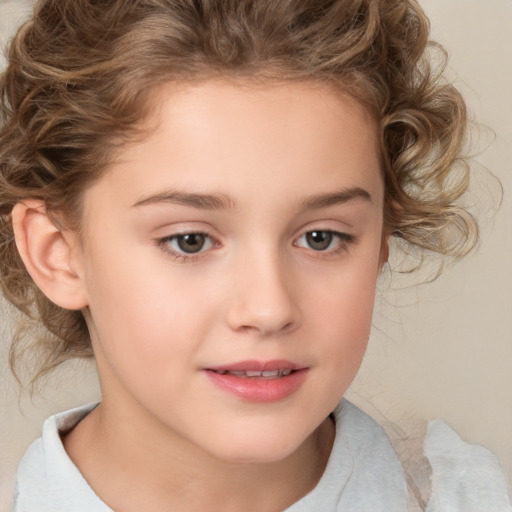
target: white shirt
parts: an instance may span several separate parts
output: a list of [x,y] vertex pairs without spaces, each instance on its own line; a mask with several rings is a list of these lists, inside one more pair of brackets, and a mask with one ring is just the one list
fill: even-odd
[[[410,502],[413,508],[408,509],[408,492],[403,469],[385,433],[376,422],[347,400],[342,400],[334,412],[336,424],[336,438],[325,470],[316,488],[283,512],[404,512],[418,508]],[[430,423],[424,446],[426,455],[432,468],[432,492],[425,512],[512,512],[505,480],[497,458],[488,450],[465,443],[444,423],[437,420]],[[18,467],[14,512],[113,512],[94,492],[65,452],[59,433],[69,431],[96,406],[89,405],[54,415],[45,421],[42,436],[30,446]]]

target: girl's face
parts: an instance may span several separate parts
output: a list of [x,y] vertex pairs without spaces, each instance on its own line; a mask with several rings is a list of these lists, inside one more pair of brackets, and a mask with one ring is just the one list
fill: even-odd
[[85,311],[95,351],[104,398],[102,407],[126,422],[145,426],[147,434],[157,433],[223,460],[235,462],[277,461],[294,452],[331,412],[353,379],[362,359],[369,333],[376,280],[387,251],[383,230],[383,183],[380,175],[376,125],[359,104],[319,85],[292,83],[266,86],[236,85],[214,81],[191,87],[168,85],[158,92],[157,126],[144,141],[125,148],[114,166],[84,194],[84,241],[78,257],[89,307]]

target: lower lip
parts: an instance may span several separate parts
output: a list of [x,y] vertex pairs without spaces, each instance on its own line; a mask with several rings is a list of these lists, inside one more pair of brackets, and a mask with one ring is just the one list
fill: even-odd
[[306,378],[308,369],[302,369],[292,372],[290,375],[275,379],[255,378],[245,378],[239,377],[229,374],[222,374],[206,370],[205,373],[214,384],[221,389],[244,400],[254,402],[273,402],[281,400],[291,395],[299,388]]

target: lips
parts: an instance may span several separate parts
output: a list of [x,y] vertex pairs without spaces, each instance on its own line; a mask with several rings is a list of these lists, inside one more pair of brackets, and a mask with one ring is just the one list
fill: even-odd
[[218,366],[208,367],[207,370],[218,372],[233,372],[237,371],[252,372],[270,372],[268,371],[298,370],[306,368],[306,367],[287,360],[272,360],[266,361],[249,360]]
[[262,371],[246,370],[212,370],[219,374],[223,375],[227,374],[242,378],[261,378],[272,379],[279,378],[290,375],[294,370],[288,368],[283,369]]
[[211,382],[220,389],[246,401],[257,402],[270,402],[284,399],[298,390],[306,378],[309,368],[284,360],[273,360],[271,361],[244,361],[232,364],[212,367],[204,369]]

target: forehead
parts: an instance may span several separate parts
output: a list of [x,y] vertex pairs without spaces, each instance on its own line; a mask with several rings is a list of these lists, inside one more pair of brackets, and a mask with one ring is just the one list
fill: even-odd
[[[124,147],[102,181],[115,181],[116,197],[131,201],[172,188],[207,193],[218,192],[235,197],[270,201],[277,194],[304,196],[307,191],[313,195],[334,188],[363,188],[380,202],[383,191],[378,149],[377,124],[365,108],[350,97],[329,87],[315,83],[273,83],[252,85],[246,82],[208,81],[197,85],[167,84],[156,91],[152,101],[152,113],[148,122],[148,135],[141,141]],[[127,196],[136,189],[138,198]]]

